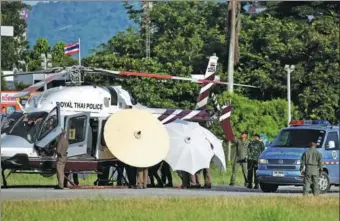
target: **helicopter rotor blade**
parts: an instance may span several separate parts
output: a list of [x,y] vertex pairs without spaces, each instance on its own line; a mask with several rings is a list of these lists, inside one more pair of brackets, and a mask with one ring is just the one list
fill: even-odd
[[[188,81],[196,83],[209,83],[216,84],[227,85],[230,83],[220,81],[210,80],[201,79],[197,79],[186,77],[182,77],[167,75],[158,74],[148,73],[133,72],[119,71],[113,71],[102,69],[93,68],[94,71],[99,71],[107,74],[124,76],[128,76],[147,77],[161,79],[177,80]],[[248,87],[253,88],[260,88],[255,86],[242,84],[233,84],[236,86]]]
[[42,80],[35,84],[30,86],[31,87],[26,88],[22,90],[13,96],[16,98],[28,95],[35,91],[36,91],[42,87],[46,84],[51,83],[49,82],[53,81],[58,78],[64,76],[68,74],[68,71],[64,70],[60,72],[48,77],[44,80]]
[[59,73],[62,69],[58,67],[59,68],[55,68],[43,70],[27,72],[22,72],[16,71],[15,70],[13,74],[3,75],[2,76],[2,77],[17,76],[25,75],[40,74],[53,74],[59,71]]

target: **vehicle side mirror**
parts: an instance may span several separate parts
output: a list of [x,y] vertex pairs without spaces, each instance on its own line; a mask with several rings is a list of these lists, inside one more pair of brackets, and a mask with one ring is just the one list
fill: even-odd
[[332,149],[335,148],[335,142],[333,141],[329,141],[328,144],[328,148]]

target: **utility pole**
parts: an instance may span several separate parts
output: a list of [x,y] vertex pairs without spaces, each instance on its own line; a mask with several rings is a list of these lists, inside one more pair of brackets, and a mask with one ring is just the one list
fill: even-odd
[[[41,57],[41,68],[44,70],[48,69],[46,68],[51,68],[52,66],[52,55],[49,53],[47,53],[47,55],[43,53],[42,52],[40,59]],[[44,87],[44,91],[48,90],[47,89],[47,85],[45,82]],[[44,74],[44,82],[46,79],[46,74]]]
[[[229,16],[230,20],[230,27],[229,25],[230,35],[229,49],[228,60],[228,91],[229,93],[233,93],[234,82],[233,77],[235,61],[235,54],[236,26],[236,7],[238,3],[237,0],[230,0],[229,3],[229,13],[231,13],[231,16]],[[230,162],[231,158],[231,148],[232,144],[230,140],[228,143],[228,162]],[[231,99],[230,102],[231,104]]]
[[294,71],[295,67],[294,65],[285,65],[284,70],[287,71],[287,94],[288,110],[288,127],[289,125],[289,124],[291,120],[291,91],[290,76],[293,71]]
[[230,19],[231,17],[230,34],[229,52],[228,57],[228,91],[232,93],[233,91],[233,81],[234,63],[235,45],[236,25],[236,7],[237,3],[236,0],[232,0],[230,1],[231,7],[231,14]]
[[152,6],[152,2],[146,1],[142,1],[142,7],[144,11],[143,12],[143,24],[145,31],[145,39],[146,57],[149,58],[150,58],[150,48],[151,42],[150,38],[151,34],[150,25],[150,10]]

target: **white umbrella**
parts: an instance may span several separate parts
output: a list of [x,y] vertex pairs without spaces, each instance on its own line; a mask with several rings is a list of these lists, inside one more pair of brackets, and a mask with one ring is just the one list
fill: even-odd
[[209,168],[211,160],[214,154],[211,148],[210,144],[206,138],[201,126],[197,123],[189,122],[181,120],[177,120],[173,122],[166,125],[165,126],[169,134],[170,140],[170,149],[168,154],[164,160],[171,166],[174,171],[178,170],[185,171],[193,175],[198,171],[205,168]]
[[223,148],[223,144],[222,146],[223,141],[217,138],[212,132],[205,128],[203,128],[203,130],[206,136],[206,139],[212,144],[213,148],[214,155],[213,160],[217,165],[218,166],[223,168],[224,172],[226,172],[226,168],[225,155]]

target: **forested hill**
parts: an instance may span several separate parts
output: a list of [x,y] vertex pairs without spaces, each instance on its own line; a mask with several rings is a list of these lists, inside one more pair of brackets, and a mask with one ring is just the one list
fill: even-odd
[[129,19],[122,2],[50,2],[46,3],[39,3],[33,6],[28,17],[28,27],[27,31],[28,39],[31,48],[39,37],[46,37],[51,45],[53,45],[58,41],[63,41],[66,43],[76,42],[80,37],[81,43],[82,57],[86,57],[90,52],[91,49],[94,49],[102,43],[106,43],[110,39],[119,31],[123,31],[129,26],[135,26],[135,24]]

